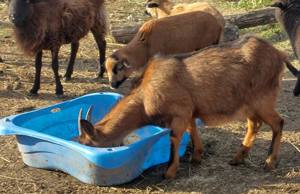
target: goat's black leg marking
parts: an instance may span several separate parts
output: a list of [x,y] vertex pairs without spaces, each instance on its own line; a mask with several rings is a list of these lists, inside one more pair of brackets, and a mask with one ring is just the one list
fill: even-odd
[[42,51],[40,51],[36,54],[35,59],[35,77],[34,84],[31,90],[30,91],[30,95],[32,95],[33,96],[38,94],[38,90],[40,89],[40,79],[42,64]]
[[51,48],[52,60],[52,67],[54,74],[56,85],[56,94],[58,97],[62,97],[63,95],[63,87],[60,81],[59,73],[58,70],[59,70],[58,57],[59,48],[53,48],[52,50]]
[[103,39],[99,49],[100,51],[100,56],[99,60],[100,64],[99,77],[103,77],[103,75],[105,71],[105,66],[104,62],[105,64],[106,49],[106,40]]
[[102,78],[104,74],[105,70],[104,61],[105,63],[106,53],[106,41],[104,37],[104,33],[97,31],[99,30],[93,29],[92,28],[92,33],[97,44],[99,51],[99,70],[98,77]]
[[67,81],[71,80],[71,76],[73,72],[74,64],[76,57],[79,46],[79,42],[73,42],[75,43],[71,43],[71,53],[70,58],[66,72],[64,76],[66,81]]

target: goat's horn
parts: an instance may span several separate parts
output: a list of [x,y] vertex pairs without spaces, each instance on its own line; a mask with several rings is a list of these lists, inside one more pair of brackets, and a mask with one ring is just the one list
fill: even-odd
[[91,115],[93,108],[93,106],[91,105],[88,110],[86,116],[86,120],[90,122],[91,122]]
[[82,108],[81,108],[78,115],[78,125],[79,137],[82,133],[81,124],[80,120],[81,122],[82,116]]

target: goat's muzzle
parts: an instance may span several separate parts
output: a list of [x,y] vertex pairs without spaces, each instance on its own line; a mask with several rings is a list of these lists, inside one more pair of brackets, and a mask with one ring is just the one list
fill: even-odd
[[150,16],[152,15],[146,10],[144,12],[145,15]]
[[122,80],[113,82],[110,82],[110,85],[112,89],[116,89],[119,88],[120,85],[125,81],[126,81],[127,77],[123,78]]
[[156,8],[160,6],[156,3],[150,2],[151,3],[147,3],[146,6],[148,8]]
[[121,84],[119,81],[117,82],[111,82],[110,85],[112,89],[117,89]]

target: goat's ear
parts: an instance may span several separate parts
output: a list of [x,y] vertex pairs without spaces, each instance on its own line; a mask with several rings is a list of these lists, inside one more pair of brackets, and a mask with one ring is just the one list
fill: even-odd
[[96,134],[94,133],[95,131],[94,126],[88,121],[83,119],[81,120],[80,121],[80,131],[81,135],[85,135],[91,138],[92,140],[92,137]]
[[286,9],[287,8],[287,4],[282,2],[276,2],[273,4],[269,6],[274,7],[276,7],[281,9],[282,10]]
[[113,69],[114,74],[117,74],[125,68],[125,66],[124,62],[120,62],[116,63],[116,64]]
[[145,32],[143,32],[140,34],[139,41],[144,42],[145,42],[146,38]]

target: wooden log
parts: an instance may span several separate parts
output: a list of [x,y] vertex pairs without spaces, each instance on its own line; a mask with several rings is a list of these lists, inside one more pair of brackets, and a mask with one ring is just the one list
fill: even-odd
[[[111,31],[113,36],[118,43],[126,44],[126,43],[130,42],[138,30],[140,26],[126,26],[122,27],[113,27]],[[236,25],[228,23],[227,23],[225,27],[224,36],[224,41],[231,41],[237,39],[239,36],[239,29]]]
[[111,33],[112,35],[118,43],[126,44],[127,43],[131,41],[131,40],[137,32],[141,25],[136,25],[138,26],[130,26],[116,27],[112,27],[111,29]]
[[[276,22],[274,13],[275,9],[273,8],[265,8],[267,9],[262,9],[254,11],[239,14],[229,15],[225,16],[226,21],[227,25],[225,27],[225,33],[224,37],[225,41],[228,40],[233,40],[234,37],[238,39],[238,29],[236,29],[236,26],[241,29],[242,28],[254,27],[255,26],[268,24]],[[141,25],[136,25],[134,26],[112,27],[111,32],[116,41],[123,44],[127,43],[131,40],[138,30]]]
[[276,23],[275,14],[275,8],[264,8],[266,9],[262,9],[254,11],[238,14],[236,14],[224,16],[226,21],[230,23],[232,23],[238,26],[240,29],[245,28],[253,27],[261,25],[271,24],[272,23]]

